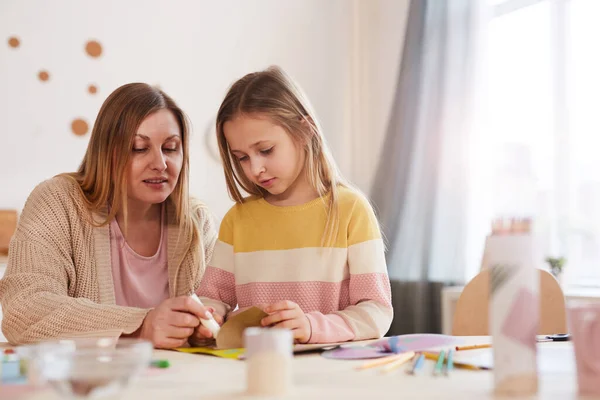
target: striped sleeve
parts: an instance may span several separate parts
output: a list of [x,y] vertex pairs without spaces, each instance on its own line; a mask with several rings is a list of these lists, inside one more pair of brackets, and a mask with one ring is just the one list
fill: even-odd
[[323,315],[319,313],[309,313],[307,316],[311,324],[312,333],[310,343],[323,343],[346,340],[362,340],[382,337],[390,327],[393,316],[393,311],[391,303],[391,289],[385,259],[384,246],[375,214],[367,200],[360,198],[354,205],[348,228],[348,246],[349,286],[350,305],[344,309],[328,315]]
[[237,304],[234,271],[233,225],[232,222],[232,210],[224,218],[221,224],[219,232],[219,237],[215,245],[212,257],[207,267],[197,292],[196,292],[203,302],[205,306],[214,308],[217,313],[225,317],[230,309],[234,308]]

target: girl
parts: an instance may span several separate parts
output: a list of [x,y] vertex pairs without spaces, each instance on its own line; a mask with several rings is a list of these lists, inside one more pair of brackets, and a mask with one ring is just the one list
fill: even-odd
[[[258,306],[270,315],[262,319],[262,325],[292,329],[297,343],[325,343],[383,337],[391,324],[393,313],[383,243],[375,215],[367,200],[342,179],[330,154],[315,116],[302,92],[280,68],[272,67],[264,71],[248,74],[233,85],[225,97],[217,116],[217,136],[229,193],[237,203],[224,217],[215,250],[198,291],[206,306],[213,308],[220,319],[236,307]],[[211,337],[207,329],[197,328],[195,338]],[[243,198],[240,188],[252,196]]]
[[132,83],[118,88],[106,99],[97,117],[86,153],[78,171],[57,176],[38,185],[29,196],[10,246],[7,272],[0,282],[0,299],[4,313],[3,332],[12,345],[52,339],[92,336],[135,336],[152,341],[156,347],[167,348],[184,346],[206,311],[187,296],[197,288],[216,241],[216,233],[206,208],[188,196],[189,150],[189,131],[185,114],[167,94],[146,84]]

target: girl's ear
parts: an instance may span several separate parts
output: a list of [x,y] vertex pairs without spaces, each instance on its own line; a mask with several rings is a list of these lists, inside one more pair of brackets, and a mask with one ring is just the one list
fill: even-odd
[[302,124],[304,125],[308,125],[315,126],[314,122],[310,115],[305,115],[301,117],[298,118],[300,119]]
[[302,126],[306,131],[309,135],[303,136],[307,138],[307,142],[306,145],[309,145],[312,140],[314,140],[314,138],[317,134],[316,128],[313,120],[309,115],[305,115],[302,117],[298,117],[302,120],[300,122]]

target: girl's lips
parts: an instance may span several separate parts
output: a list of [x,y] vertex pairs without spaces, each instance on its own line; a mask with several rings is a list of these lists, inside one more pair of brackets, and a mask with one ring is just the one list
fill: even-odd
[[272,186],[276,178],[270,178],[272,179],[265,180],[260,182],[261,186],[266,187]]

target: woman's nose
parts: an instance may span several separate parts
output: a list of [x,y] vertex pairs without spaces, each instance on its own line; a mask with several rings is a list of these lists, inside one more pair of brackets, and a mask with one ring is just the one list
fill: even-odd
[[167,166],[165,157],[162,151],[160,150],[159,150],[154,152],[154,154],[152,162],[152,169],[159,171],[163,172],[162,171],[166,170]]

